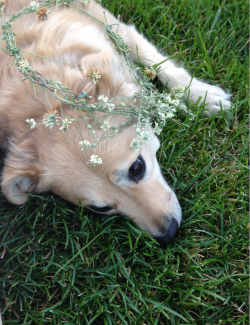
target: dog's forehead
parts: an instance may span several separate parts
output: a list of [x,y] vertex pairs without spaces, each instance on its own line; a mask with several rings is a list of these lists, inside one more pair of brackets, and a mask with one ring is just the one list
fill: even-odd
[[106,147],[105,149],[100,151],[100,155],[102,155],[103,163],[103,167],[107,172],[112,173],[116,170],[125,170],[129,168],[134,161],[141,155],[147,164],[153,164],[155,157],[156,152],[160,146],[160,142],[150,127],[149,130],[150,136],[150,140],[141,146],[139,151],[134,150],[130,145],[132,140],[135,136],[135,130],[128,132],[123,132],[119,135],[114,137],[111,141],[107,140]]

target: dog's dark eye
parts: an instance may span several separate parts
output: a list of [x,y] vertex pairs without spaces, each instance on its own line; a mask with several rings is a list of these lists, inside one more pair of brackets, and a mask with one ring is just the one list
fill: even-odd
[[85,206],[88,208],[94,211],[101,213],[107,212],[113,209],[113,207],[107,206],[102,207],[98,207],[94,205],[88,205],[90,206]]
[[144,159],[143,160],[142,156],[139,156],[137,160],[133,163],[129,169],[129,178],[137,183],[144,176],[146,168],[146,165]]

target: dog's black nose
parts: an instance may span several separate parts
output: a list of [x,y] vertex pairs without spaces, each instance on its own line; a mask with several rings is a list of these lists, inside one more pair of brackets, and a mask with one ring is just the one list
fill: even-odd
[[161,236],[162,237],[158,237],[154,238],[160,243],[164,243],[163,244],[168,242],[174,238],[178,230],[178,222],[177,220],[173,218],[169,225],[169,226],[165,235]]

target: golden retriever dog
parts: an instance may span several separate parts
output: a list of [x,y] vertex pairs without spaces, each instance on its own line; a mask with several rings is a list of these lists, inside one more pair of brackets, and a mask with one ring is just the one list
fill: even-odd
[[[62,105],[64,114],[70,118],[80,120],[70,125],[67,134],[62,133],[57,125],[51,129],[41,125],[32,129],[26,120],[33,119],[40,124],[45,114],[55,110],[60,117],[61,111],[59,102],[41,89],[35,93],[32,84],[27,80],[23,81],[24,77],[13,63],[14,58],[10,56],[7,51],[0,49],[0,147],[7,152],[1,178],[2,191],[9,201],[16,205],[25,204],[29,193],[51,191],[65,199],[78,205],[79,202],[94,211],[108,215],[119,214],[126,215],[160,242],[166,243],[174,237],[180,225],[182,214],[176,195],[164,179],[156,158],[156,152],[159,148],[159,141],[149,125],[150,141],[138,152],[129,146],[136,133],[132,125],[110,139],[103,140],[96,148],[96,154],[102,158],[102,164],[95,167],[88,163],[90,154],[82,151],[78,143],[84,139],[91,141],[90,134],[85,125],[79,112],[66,105]],[[140,90],[116,51],[113,44],[105,33],[102,25],[98,24],[91,16],[109,24],[117,24],[118,31],[131,51],[131,58],[136,61],[139,55],[141,62],[148,66],[162,62],[158,78],[168,88],[178,85],[185,87],[189,86],[185,96],[196,102],[200,95],[207,104],[207,114],[211,114],[230,107],[230,96],[217,86],[210,85],[190,76],[188,72],[163,55],[132,26],[120,22],[98,3],[93,0],[88,5],[78,4],[88,15],[63,4],[51,11],[48,19],[39,21],[35,12],[26,15],[16,21],[13,26],[17,44],[23,55],[32,66],[44,76],[55,81],[59,81],[76,93],[86,92],[91,96],[90,103],[98,102],[98,97],[102,95],[112,99],[121,96],[132,96]],[[26,6],[30,6],[30,0],[5,0],[3,11],[6,19]],[[98,83],[94,84],[85,75],[83,70],[71,65],[81,67],[87,70],[95,68],[99,69],[101,76]],[[112,114],[108,119],[110,125],[119,126],[127,117]],[[103,134],[103,131],[95,127],[96,134]],[[5,44],[2,39],[0,46],[5,49]],[[61,64],[55,60],[72,64],[70,65]],[[40,57],[48,57],[54,59],[50,60]]]

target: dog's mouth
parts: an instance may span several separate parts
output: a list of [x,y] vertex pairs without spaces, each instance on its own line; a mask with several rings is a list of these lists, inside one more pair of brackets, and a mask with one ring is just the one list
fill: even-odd
[[110,211],[114,209],[113,208],[112,206],[105,206],[99,207],[94,205],[90,205],[85,207],[95,212],[101,213],[105,213]]

